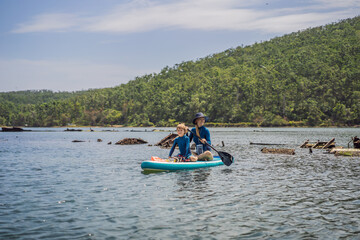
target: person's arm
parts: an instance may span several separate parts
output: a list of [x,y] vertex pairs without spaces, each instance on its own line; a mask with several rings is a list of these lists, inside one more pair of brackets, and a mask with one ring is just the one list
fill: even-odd
[[193,137],[193,135],[192,131],[190,131],[189,127],[188,130],[190,132],[189,137],[190,143],[192,141]]
[[188,138],[186,142],[186,147],[185,152],[187,156],[186,156],[187,158],[190,154],[191,156],[190,146],[190,142]]
[[[208,129],[204,127],[204,128],[201,129],[199,141],[203,144],[206,145],[206,143],[207,143],[211,144],[210,135],[210,133]],[[201,137],[204,136],[204,138]]]
[[175,147],[177,143],[176,138],[171,149],[169,153],[169,159],[171,157],[175,149]]
[[206,127],[206,133],[205,137],[208,144],[211,145],[210,133],[208,129]]
[[202,129],[205,131],[203,133],[205,134],[204,138],[199,139],[201,143],[206,145],[206,142],[211,145],[210,134],[209,130],[206,128]]

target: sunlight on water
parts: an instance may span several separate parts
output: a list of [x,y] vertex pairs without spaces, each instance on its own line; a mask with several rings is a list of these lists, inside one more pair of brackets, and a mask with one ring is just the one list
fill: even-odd
[[[61,129],[35,129],[31,132],[13,133],[0,133],[0,239],[103,239],[108,238],[133,239],[244,239],[327,239],[330,235],[332,239],[344,238],[355,239],[360,237],[360,158],[350,157],[337,157],[315,149],[311,155],[308,149],[298,148],[306,139],[327,141],[335,136],[337,145],[346,147],[352,136],[360,135],[358,128],[334,128],[328,129],[312,128],[266,128],[262,129],[234,128],[211,129],[213,145],[219,150],[231,153],[235,158],[235,163],[229,167],[223,166],[197,170],[143,174],[139,164],[153,156],[166,157],[169,150],[145,144],[126,146],[109,144],[127,137],[141,138],[153,145],[170,133],[145,131],[132,132],[124,127],[117,132],[105,132],[100,128],[93,132],[65,132]],[[285,144],[278,147],[295,148],[296,155],[284,155],[264,154],[259,151],[263,146],[248,144],[251,142]],[[86,141],[73,144],[74,139]]]

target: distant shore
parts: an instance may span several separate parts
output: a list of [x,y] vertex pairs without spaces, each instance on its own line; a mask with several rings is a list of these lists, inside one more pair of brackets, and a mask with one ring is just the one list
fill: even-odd
[[[355,125],[351,126],[347,125],[319,125],[313,126],[302,124],[292,124],[279,126],[275,126],[267,125],[265,126],[253,123],[218,123],[208,122],[205,127],[224,128],[271,128],[275,127],[282,128],[360,128],[360,125]],[[173,123],[168,125],[162,126],[158,125],[146,126],[142,126],[120,125],[109,125],[99,126],[79,125],[57,126],[6,126],[4,125],[0,127],[4,128],[8,127],[31,128],[67,128],[71,129],[76,128],[153,128],[172,127],[176,127],[177,123]],[[187,126],[193,126],[193,123],[186,123]]]

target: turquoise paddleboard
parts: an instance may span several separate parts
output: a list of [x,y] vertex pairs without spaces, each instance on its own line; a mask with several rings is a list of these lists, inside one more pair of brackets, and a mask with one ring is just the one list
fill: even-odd
[[175,162],[171,159],[162,159],[158,157],[152,157],[151,160],[142,162],[141,167],[143,170],[148,171],[167,171],[184,170],[201,168],[218,166],[221,165],[225,165],[222,161],[219,156],[214,156],[214,159],[210,161],[206,161],[186,162]]

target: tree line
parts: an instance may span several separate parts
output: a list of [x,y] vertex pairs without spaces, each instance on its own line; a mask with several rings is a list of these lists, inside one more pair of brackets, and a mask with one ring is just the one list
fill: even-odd
[[99,126],[115,125],[136,126],[171,126],[178,122],[190,123],[195,113],[200,111],[208,115],[213,126],[326,126],[341,125],[351,126],[360,124],[360,16],[338,22],[289,34],[249,46],[241,46],[192,61],[183,62],[172,67],[166,66],[160,72],[137,77],[127,83],[111,88],[99,89],[77,92],[52,92],[47,90],[0,93],[0,125],[37,126],[64,126],[69,124]]

